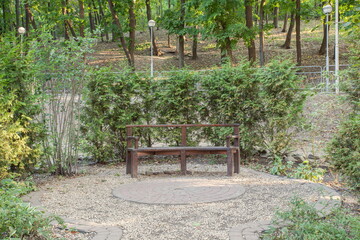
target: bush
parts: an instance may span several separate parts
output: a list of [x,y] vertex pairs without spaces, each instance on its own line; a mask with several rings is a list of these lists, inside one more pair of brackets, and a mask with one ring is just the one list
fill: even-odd
[[263,234],[260,239],[268,240],[272,239],[281,240],[290,240],[305,239],[320,240],[325,239],[329,240],[348,239],[358,239],[360,235],[360,220],[359,216],[352,216],[345,209],[339,208],[332,209],[332,212],[324,217],[322,213],[317,211],[313,206],[298,198],[296,198],[291,201],[291,208],[289,211],[277,212],[273,224],[281,224],[285,223],[285,226],[281,227],[272,227]]
[[51,227],[50,223],[52,220],[56,220],[62,223],[61,219],[54,217],[50,217],[46,218],[43,213],[23,202],[19,197],[33,189],[31,187],[28,183],[18,183],[9,179],[3,179],[0,183],[0,235],[1,239],[50,239]]
[[0,148],[0,180],[8,177],[14,174],[14,169],[18,173],[24,170],[25,163],[24,159],[32,153],[32,149],[28,146],[27,142],[28,138],[26,135],[27,131],[26,126],[21,122],[26,122],[26,120],[22,121],[18,118],[19,119],[14,119],[14,110],[13,112],[15,101],[10,100],[6,103],[0,100],[0,137],[1,141]]
[[336,170],[347,177],[350,183],[354,188],[359,189],[360,187],[360,160],[360,114],[353,114],[347,121],[343,122],[341,126],[339,131],[333,139],[327,149],[331,163]]
[[102,163],[115,160],[120,160],[125,159],[126,145],[126,133],[125,126],[128,124],[133,124],[140,120],[144,116],[144,112],[141,92],[136,90],[141,89],[146,89],[145,85],[146,81],[141,80],[139,76],[130,71],[125,71],[115,74],[109,72],[109,69],[102,69],[92,75],[86,87],[87,89],[84,97],[85,103],[81,116],[82,125],[81,130],[85,137],[84,150],[92,155],[95,160]]

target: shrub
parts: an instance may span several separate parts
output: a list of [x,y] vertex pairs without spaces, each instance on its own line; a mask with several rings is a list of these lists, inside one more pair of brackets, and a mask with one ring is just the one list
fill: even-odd
[[313,206],[298,198],[296,198],[291,201],[291,209],[287,211],[277,212],[273,224],[285,224],[285,226],[279,227],[272,227],[261,236],[261,239],[270,240],[270,239],[285,240],[307,239],[320,240],[325,239],[329,240],[348,239],[358,239],[360,232],[360,220],[359,216],[352,216],[347,210],[340,208],[332,209],[332,212],[324,217],[322,213],[317,211]]
[[332,166],[339,172],[344,175],[348,178],[350,184],[357,189],[360,189],[360,160],[360,115],[356,114],[352,114],[348,120],[341,124],[340,129],[336,135],[332,140],[327,149]]
[[0,235],[1,239],[50,239],[51,221],[56,220],[61,223],[62,223],[61,219],[54,217],[45,217],[42,212],[39,211],[25,203],[20,198],[20,196],[28,192],[33,188],[27,183],[18,183],[9,179],[3,179],[0,183]]
[[0,148],[0,180],[4,178],[8,177],[14,174],[14,169],[18,172],[24,170],[25,163],[24,159],[31,154],[32,150],[27,143],[28,137],[26,136],[27,130],[25,125],[26,121],[22,121],[18,118],[19,119],[14,119],[14,107],[15,101],[10,100],[7,102],[0,101],[0,137],[1,141]]
[[141,90],[146,88],[146,80],[142,81],[140,77],[129,70],[125,70],[118,74],[110,73],[108,69],[102,69],[92,75],[86,87],[87,89],[84,97],[85,101],[85,105],[82,112],[81,119],[82,124],[81,129],[85,139],[84,150],[92,155],[95,160],[103,163],[112,160],[120,160],[125,158],[126,146],[126,134],[125,125],[129,124],[133,124],[140,120],[144,114],[142,111],[146,111],[143,107]]

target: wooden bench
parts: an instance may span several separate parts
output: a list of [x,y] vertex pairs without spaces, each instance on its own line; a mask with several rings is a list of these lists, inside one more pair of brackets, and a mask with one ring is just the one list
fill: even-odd
[[[186,156],[191,155],[214,154],[223,154],[227,155],[227,175],[232,176],[234,172],[239,174],[240,162],[239,135],[239,124],[177,124],[173,125],[126,125],[127,139],[126,174],[131,174],[131,177],[136,178],[138,174],[138,157],[150,155],[176,155],[180,156],[181,173],[186,175]],[[164,128],[168,127],[175,128],[181,128],[181,146],[173,147],[139,147],[139,137],[132,136],[133,134],[133,128],[153,128],[158,127]],[[186,133],[188,127],[233,127],[233,135],[227,137],[226,142],[226,146],[199,146],[197,147],[187,146]],[[233,138],[233,145],[231,142]]]

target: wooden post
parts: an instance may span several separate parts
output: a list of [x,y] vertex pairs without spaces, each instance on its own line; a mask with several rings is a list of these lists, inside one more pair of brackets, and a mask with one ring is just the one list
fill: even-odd
[[[239,173],[240,171],[240,153],[239,142],[239,138],[235,138],[234,141],[234,145],[236,148],[237,146],[239,150],[236,150],[234,154],[234,171],[235,173]],[[237,126],[235,127],[234,128],[234,135],[240,136],[239,135],[239,127]]]
[[[185,175],[186,175],[186,170],[187,172],[186,165],[186,154],[185,150],[181,150],[180,158],[181,170],[182,174]],[[187,127],[183,126],[181,128],[181,144],[183,147],[187,146],[186,128]]]
[[131,154],[131,177],[133,178],[137,178],[138,174],[138,155],[136,151],[132,151]]
[[[127,145],[126,162],[126,174],[130,174],[132,169],[131,168],[131,164],[132,158],[131,151],[127,150],[132,147],[131,145],[131,141],[129,140],[127,140]],[[126,129],[127,137],[132,136],[132,129],[131,127],[127,127]]]
[[228,148],[227,153],[227,176],[232,176],[233,174],[233,159],[232,152],[231,148]]

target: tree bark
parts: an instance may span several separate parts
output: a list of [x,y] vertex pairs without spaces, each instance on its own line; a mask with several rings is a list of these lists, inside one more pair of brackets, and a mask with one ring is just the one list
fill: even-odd
[[92,10],[91,3],[88,3],[89,13],[88,12],[89,18],[90,28],[90,32],[93,34],[95,30],[95,26],[93,14]]
[[135,37],[136,23],[136,19],[134,11],[134,2],[135,1],[131,0],[129,4],[129,38],[130,36],[129,43],[129,51],[131,62],[132,69],[133,68],[135,68],[135,61],[134,57],[135,49]]
[[[168,34],[168,39],[167,40],[169,49],[171,47],[170,36],[170,34]],[[172,8],[171,7],[171,0],[168,0],[168,9]]]
[[[192,52],[192,60],[196,60],[198,57],[197,52],[198,38],[198,34],[194,34],[193,37]],[[196,26],[196,29],[198,29],[198,26]]]
[[301,66],[302,62],[301,39],[301,18],[300,14],[301,6],[301,0],[296,0],[296,37],[296,43],[297,61],[297,65],[300,66]]
[[288,13],[286,12],[284,17],[284,21],[283,25],[282,32],[286,32],[287,25],[288,19]]
[[130,66],[133,66],[133,62],[132,64],[131,59],[129,52],[127,48],[127,44],[123,34],[122,27],[121,23],[120,22],[116,12],[114,8],[114,6],[112,0],[108,0],[108,3],[110,11],[111,12],[114,24],[116,24],[119,29],[120,40],[122,47],[127,59]]
[[67,0],[63,0],[62,3],[62,13],[65,19],[63,23],[64,29],[64,38],[67,40],[71,39],[70,38],[68,30],[68,26],[66,18],[67,12]]
[[[179,59],[179,68],[183,68],[185,66],[184,51],[184,35],[179,35],[178,39],[179,45],[179,53],[178,51]],[[182,30],[185,26],[184,18],[185,14],[185,0],[180,0],[181,7],[180,12],[181,10],[180,18],[180,22]]]
[[[245,8],[246,24],[247,28],[251,30],[253,27],[252,4],[251,0],[245,0]],[[248,57],[249,61],[254,62],[256,61],[256,54],[255,43],[254,39],[251,39],[248,48]]]
[[37,28],[37,26],[32,13],[31,11],[28,3],[26,3],[25,6],[25,10],[27,14],[28,19],[32,26],[32,28],[36,30]]
[[109,36],[108,31],[107,22],[105,18],[105,14],[104,13],[102,4],[103,4],[102,0],[98,0],[99,8],[99,10],[101,17],[103,21],[104,26],[105,34],[106,41],[109,41]]
[[289,30],[288,30],[285,42],[282,46],[282,48],[289,49],[290,49],[291,39],[293,30],[295,23],[295,14],[293,11],[291,14],[290,20],[291,19],[290,21]]
[[15,0],[15,5],[16,21],[16,28],[17,30],[20,26],[20,0]]
[[[151,9],[150,0],[145,0],[146,8],[147,19],[148,21],[152,19],[151,13]],[[153,54],[155,55],[159,55],[158,53],[158,49],[156,44],[156,40],[155,35],[153,30],[152,37],[152,39],[151,39],[153,48]],[[149,32],[151,38],[151,36],[151,30],[149,26]]]
[[78,0],[79,8],[79,16],[80,20],[79,27],[80,36],[83,37],[85,37],[84,30],[85,12],[84,14],[84,0]]
[[279,7],[274,7],[274,13],[273,11],[274,16],[273,21],[274,28],[278,28],[278,21]]
[[260,14],[259,29],[259,50],[260,66],[264,66],[265,62],[264,49],[264,30],[263,32],[264,26],[264,4],[265,0],[261,0],[259,10]]

